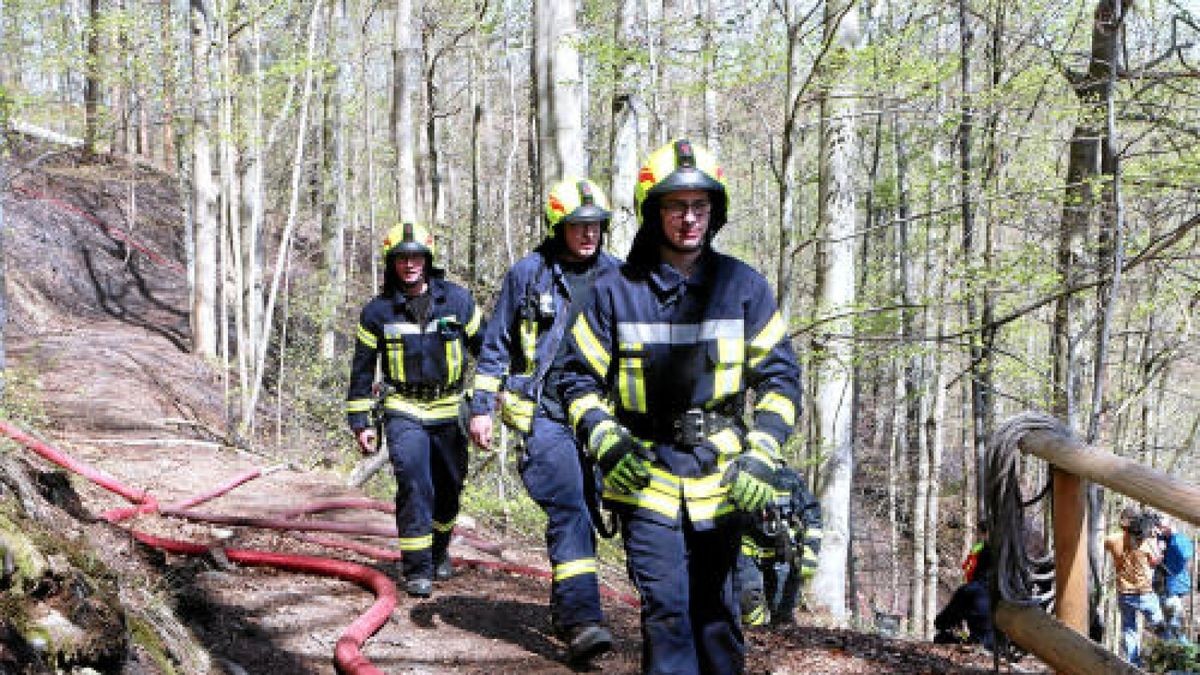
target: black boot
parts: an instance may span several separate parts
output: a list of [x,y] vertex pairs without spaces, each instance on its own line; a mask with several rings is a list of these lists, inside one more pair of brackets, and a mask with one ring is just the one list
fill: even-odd
[[585,665],[593,659],[609,651],[612,646],[612,635],[608,629],[598,624],[583,624],[569,628],[567,632],[568,660],[572,665],[578,666]]

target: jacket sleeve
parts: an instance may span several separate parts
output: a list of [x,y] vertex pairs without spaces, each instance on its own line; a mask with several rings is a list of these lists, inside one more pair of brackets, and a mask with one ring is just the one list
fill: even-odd
[[593,429],[602,422],[613,420],[605,401],[610,390],[613,336],[612,321],[612,299],[603,287],[597,287],[592,302],[576,319],[566,333],[560,358],[561,370],[557,381],[558,393],[567,410],[569,420],[578,437],[586,445]]
[[520,297],[517,276],[512,269],[505,276],[502,287],[491,317],[484,331],[472,388],[471,413],[476,415],[493,413],[496,408],[496,399],[504,378],[510,370],[511,358],[514,341],[512,332],[514,323],[513,319],[519,307]]
[[369,425],[369,415],[373,402],[372,387],[375,380],[379,349],[382,345],[382,331],[379,323],[370,316],[369,305],[362,310],[357,328],[354,352],[352,359],[349,388],[345,406],[347,421],[351,429],[358,430]]
[[786,332],[786,325],[775,304],[774,297],[764,279],[758,276],[760,288],[750,295],[746,319],[747,332],[746,341],[747,386],[756,394],[749,440],[765,444],[778,456],[783,445],[791,435],[797,422],[800,398],[800,368]]

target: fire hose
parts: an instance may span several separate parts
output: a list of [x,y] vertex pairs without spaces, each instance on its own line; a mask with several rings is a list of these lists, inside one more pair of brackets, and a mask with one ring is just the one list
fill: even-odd
[[[306,531],[396,537],[396,528],[342,522],[302,520],[308,514],[340,509],[365,509],[394,513],[394,505],[371,499],[326,500],[287,511],[279,519],[203,513],[191,509],[262,475],[259,469],[247,471],[208,492],[163,508],[148,492],[133,489],[95,467],[80,461],[29,435],[5,420],[0,420],[0,431],[44,459],[81,476],[131,502],[134,506],[111,509],[101,515],[110,523],[119,524],[137,515],[155,513],[196,521],[229,524],[300,532],[298,538],[330,548],[339,548],[380,560],[397,560],[399,552],[354,541],[307,535]],[[222,548],[229,561],[251,566],[268,566],[288,571],[334,577],[360,585],[375,593],[376,602],[343,632],[335,645],[334,662],[342,672],[367,675],[381,673],[361,652],[361,647],[389,618],[397,602],[395,586],[389,577],[375,569],[345,560],[248,549]],[[553,579],[552,571],[509,562],[455,557],[451,561],[458,566],[544,579]],[[204,544],[165,538],[131,529],[132,536],[141,543],[171,553],[186,555],[205,555],[212,548]],[[499,554],[499,546],[456,528],[456,533],[477,549]],[[600,595],[635,608],[639,606],[638,599],[602,585]]]

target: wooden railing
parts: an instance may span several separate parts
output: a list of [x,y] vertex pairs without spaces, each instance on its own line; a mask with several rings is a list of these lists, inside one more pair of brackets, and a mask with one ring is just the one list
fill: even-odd
[[1089,614],[1087,587],[1087,505],[1085,481],[1092,481],[1193,524],[1200,524],[1200,488],[1158,470],[1108,452],[1089,447],[1067,433],[1034,429],[1024,434],[1018,444],[1023,453],[1046,460],[1052,466],[1053,490],[1054,543],[1056,570],[1056,620],[1039,609],[1000,601],[994,611],[995,626],[1022,647],[1035,654],[1059,672],[1086,675],[1097,673],[1137,673],[1141,671],[1087,638]]

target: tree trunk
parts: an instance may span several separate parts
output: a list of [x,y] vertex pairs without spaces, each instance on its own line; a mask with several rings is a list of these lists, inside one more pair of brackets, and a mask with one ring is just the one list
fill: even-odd
[[639,165],[639,140],[645,117],[644,106],[636,85],[641,70],[632,56],[637,42],[637,0],[617,0],[614,42],[620,55],[614,67],[614,87],[611,104],[612,128],[610,151],[612,174],[610,192],[612,215],[609,231],[608,249],[623,257],[629,249],[638,226],[634,196]]
[[349,71],[340,55],[348,54],[348,20],[345,3],[335,0],[331,4],[331,18],[327,40],[330,51],[329,59],[334,66],[327,75],[325,116],[323,130],[326,139],[324,160],[326,171],[321,225],[325,275],[320,313],[321,321],[321,356],[331,362],[336,354],[337,323],[340,317],[338,310],[344,302],[346,293],[345,236],[349,198],[347,191],[346,89],[349,85]]
[[191,45],[193,82],[192,185],[192,210],[194,245],[193,295],[191,321],[193,352],[205,357],[215,357],[217,353],[216,303],[217,299],[217,248],[218,230],[216,204],[216,189],[212,174],[210,137],[212,97],[209,74],[209,53],[211,38],[208,10],[200,0],[193,0],[191,11]]
[[536,43],[537,95],[540,176],[546,185],[567,176],[582,176],[586,173],[587,163],[583,144],[582,81],[580,73],[580,56],[575,46],[578,36],[574,1],[569,0],[535,0]]
[[[827,451],[819,493],[825,516],[825,534],[819,565],[811,586],[815,603],[839,619],[847,616],[846,579],[848,558],[850,497],[854,465],[850,404],[852,389],[852,344],[853,324],[847,319],[838,319],[825,324],[830,337],[814,339],[817,386],[814,406],[819,432],[818,441]],[[854,236],[857,220],[853,175],[857,150],[855,139],[855,97],[837,73],[830,70],[825,81],[828,87],[821,97],[820,182],[820,222],[822,236],[817,267],[817,316],[834,316],[842,313],[855,302],[855,275]],[[826,36],[838,50],[854,50],[858,40],[858,22],[855,13],[846,9],[846,3],[834,1],[825,5]]]
[[99,132],[99,110],[101,95],[100,73],[101,69],[100,0],[88,0],[88,13],[85,64],[84,103],[84,141],[82,153],[82,160],[87,163],[93,160],[97,151],[97,144]]
[[420,64],[414,28],[413,0],[397,0],[394,26],[393,65],[394,63],[392,113],[391,126],[396,155],[395,180],[395,196],[397,204],[397,212],[401,221],[418,220],[416,158],[416,140],[414,126],[413,104],[419,77],[418,69]]

